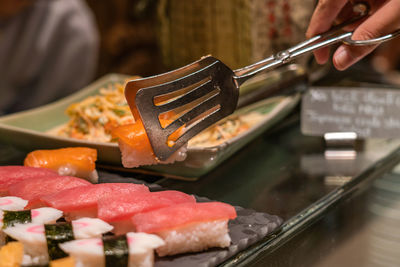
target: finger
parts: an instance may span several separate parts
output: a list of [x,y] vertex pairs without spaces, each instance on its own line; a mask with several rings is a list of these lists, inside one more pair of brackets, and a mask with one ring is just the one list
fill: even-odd
[[[398,14],[400,13],[400,1],[396,0],[387,2],[369,18],[360,25],[355,31],[353,35],[353,40],[365,40],[378,37],[389,33],[399,28],[400,26],[400,18]],[[378,46],[351,46],[343,45],[338,48],[333,57],[333,63],[338,70],[344,70],[361,59],[374,50]]]
[[331,26],[334,21],[340,12],[347,2],[347,0],[320,0],[318,3],[310,21],[310,23],[306,33],[307,38],[310,38],[317,34],[327,31]]
[[[310,38],[315,35],[326,31],[330,28],[333,22],[345,4],[346,4],[347,0],[320,0],[313,14],[308,28],[306,34],[307,38]],[[318,64],[323,64],[327,62],[329,58],[329,48],[323,48],[314,52],[315,58]]]

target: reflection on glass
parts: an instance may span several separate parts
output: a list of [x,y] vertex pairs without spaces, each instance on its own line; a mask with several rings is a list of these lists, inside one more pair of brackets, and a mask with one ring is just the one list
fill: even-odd
[[367,249],[367,266],[400,266],[400,211],[400,173],[393,172],[393,173],[386,175],[381,179],[376,180],[373,186],[374,188],[368,208],[373,217],[372,221],[368,226],[370,232]]

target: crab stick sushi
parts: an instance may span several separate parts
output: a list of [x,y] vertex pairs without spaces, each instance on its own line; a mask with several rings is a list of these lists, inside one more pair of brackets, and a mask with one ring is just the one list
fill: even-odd
[[132,222],[135,227],[137,232],[143,232],[156,234],[162,238],[167,244],[158,248],[157,252],[159,256],[172,255],[189,252],[196,252],[205,250],[211,247],[226,247],[230,245],[231,240],[228,231],[228,220],[236,218],[236,212],[233,206],[219,202],[209,202],[205,203],[185,203],[134,215],[132,218]]
[[69,147],[71,148],[66,148],[50,150],[37,150],[28,154],[24,161],[24,166],[47,168],[56,171],[59,175],[74,176],[86,179],[94,183],[98,181],[98,175],[95,166],[95,162],[97,159],[97,151],[94,149],[83,147]]
[[98,238],[81,240],[76,240],[60,244],[61,249],[74,258],[76,262],[75,266],[96,267],[111,266],[116,267],[120,266],[123,267],[127,266],[132,267],[151,267],[154,263],[154,249],[164,245],[164,241],[156,235],[141,233],[127,233],[126,235],[118,236],[107,236],[102,238]]
[[[17,197],[1,197],[0,200],[0,228],[2,228],[3,224],[3,212],[4,210],[9,212],[14,211],[23,210],[28,203],[28,201]],[[6,235],[2,232],[4,231],[0,230],[0,246],[4,245],[6,241]]]
[[132,195],[126,194],[122,194],[106,198],[100,199],[98,203],[98,217],[114,226],[114,233],[119,234],[123,234],[132,231],[134,229],[130,218],[134,215],[141,212],[145,212],[169,206],[188,202],[193,203],[197,202],[193,196],[177,191],[170,190],[168,191],[164,191]]
[[14,211],[21,210],[22,210],[27,206],[28,202],[27,200],[17,197],[12,196],[8,196],[6,197],[0,197],[0,210]]
[[0,247],[6,243],[6,236],[3,230],[9,227],[12,227],[18,224],[35,223],[55,223],[62,215],[62,211],[52,208],[44,207],[46,208],[41,208],[29,210],[22,210],[22,208],[17,210],[0,210],[0,229],[1,227],[0,236]]
[[146,186],[137,184],[127,183],[107,183],[105,184],[98,184],[82,186],[77,187],[61,191],[57,193],[41,197],[40,199],[47,205],[63,211],[66,219],[71,220],[83,217],[97,217],[97,203],[99,199],[112,196],[112,195],[125,194],[136,194],[149,192],[149,190]]
[[57,172],[48,169],[31,167],[21,166],[0,166],[0,196],[8,196],[8,190],[9,186],[17,182],[27,179],[46,176],[47,177],[53,176],[58,176]]
[[[132,168],[137,167],[143,165],[150,165],[162,163],[162,164],[166,164],[184,160],[186,157],[186,146],[182,147],[173,154],[170,158],[165,161],[161,161],[157,159],[154,153],[147,135],[143,125],[141,121],[137,121],[132,124],[123,125],[113,129],[112,133],[113,137],[117,139],[121,153],[121,157],[123,166],[127,168]],[[171,139],[177,138],[178,134],[171,134]],[[168,123],[167,120],[161,120],[161,123]]]
[[75,177],[69,176],[60,176],[55,179],[54,177],[41,177],[29,179],[24,180],[14,184],[9,187],[9,195],[23,198],[29,201],[27,208],[33,208],[42,207],[46,205],[40,200],[40,197],[51,194],[59,192],[70,188],[74,188],[79,186],[90,185],[91,183],[83,179]]
[[69,223],[47,224],[32,223],[26,224],[20,224],[4,229],[4,232],[8,235],[22,243],[24,247],[24,252],[23,265],[36,265],[47,264],[49,260],[62,258],[67,256],[63,251],[59,249],[59,244],[65,242],[77,239],[83,239],[87,238],[100,237],[104,234],[112,230],[112,226],[101,220],[96,218],[82,218]]

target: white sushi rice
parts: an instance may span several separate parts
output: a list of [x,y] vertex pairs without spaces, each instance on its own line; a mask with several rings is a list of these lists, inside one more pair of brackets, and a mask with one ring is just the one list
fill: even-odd
[[[105,266],[105,259],[102,241],[100,238],[92,238],[94,239],[76,240],[60,244],[61,249],[75,258],[76,262],[76,267],[98,267]],[[162,239],[155,235],[140,233],[127,233],[128,244],[129,248],[129,262],[128,267],[149,267],[154,265],[154,254],[153,250],[165,244]]]
[[156,233],[167,243],[165,245],[160,247],[156,250],[158,255],[161,256],[172,255],[189,252],[197,252],[205,250],[212,247],[229,247],[231,240],[229,235],[227,226],[228,220],[224,220],[222,221],[217,221],[197,223],[191,224],[187,226]]
[[[47,264],[49,260],[48,255],[44,224],[38,223],[30,223],[28,224],[21,224],[4,229],[5,233],[15,239],[23,243],[24,247],[24,252],[23,265],[40,265]],[[99,219],[93,218],[82,218],[72,222],[73,232],[75,239],[79,239],[99,237],[104,233],[111,231],[113,227],[107,223]]]
[[87,170],[82,170],[71,164],[67,163],[66,164],[59,167],[57,171],[58,171],[58,174],[65,176],[70,176],[79,177],[87,180],[90,182],[94,183],[98,183],[98,174],[95,168],[93,171]]
[[137,151],[133,149],[127,144],[120,139],[118,143],[119,143],[119,147],[122,155],[122,163],[124,167],[129,168],[133,168],[145,165],[162,164],[167,164],[172,163],[176,161],[182,161],[186,158],[187,154],[186,155],[187,149],[187,145],[183,146],[173,154],[165,161],[159,161],[152,155],[143,155]]

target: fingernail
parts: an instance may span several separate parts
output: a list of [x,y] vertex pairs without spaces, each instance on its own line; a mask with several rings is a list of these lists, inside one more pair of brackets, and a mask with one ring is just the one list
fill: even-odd
[[335,52],[334,62],[335,60],[335,65],[337,69],[342,70],[346,68],[346,64],[348,63],[348,53],[344,47],[339,47],[336,53]]

